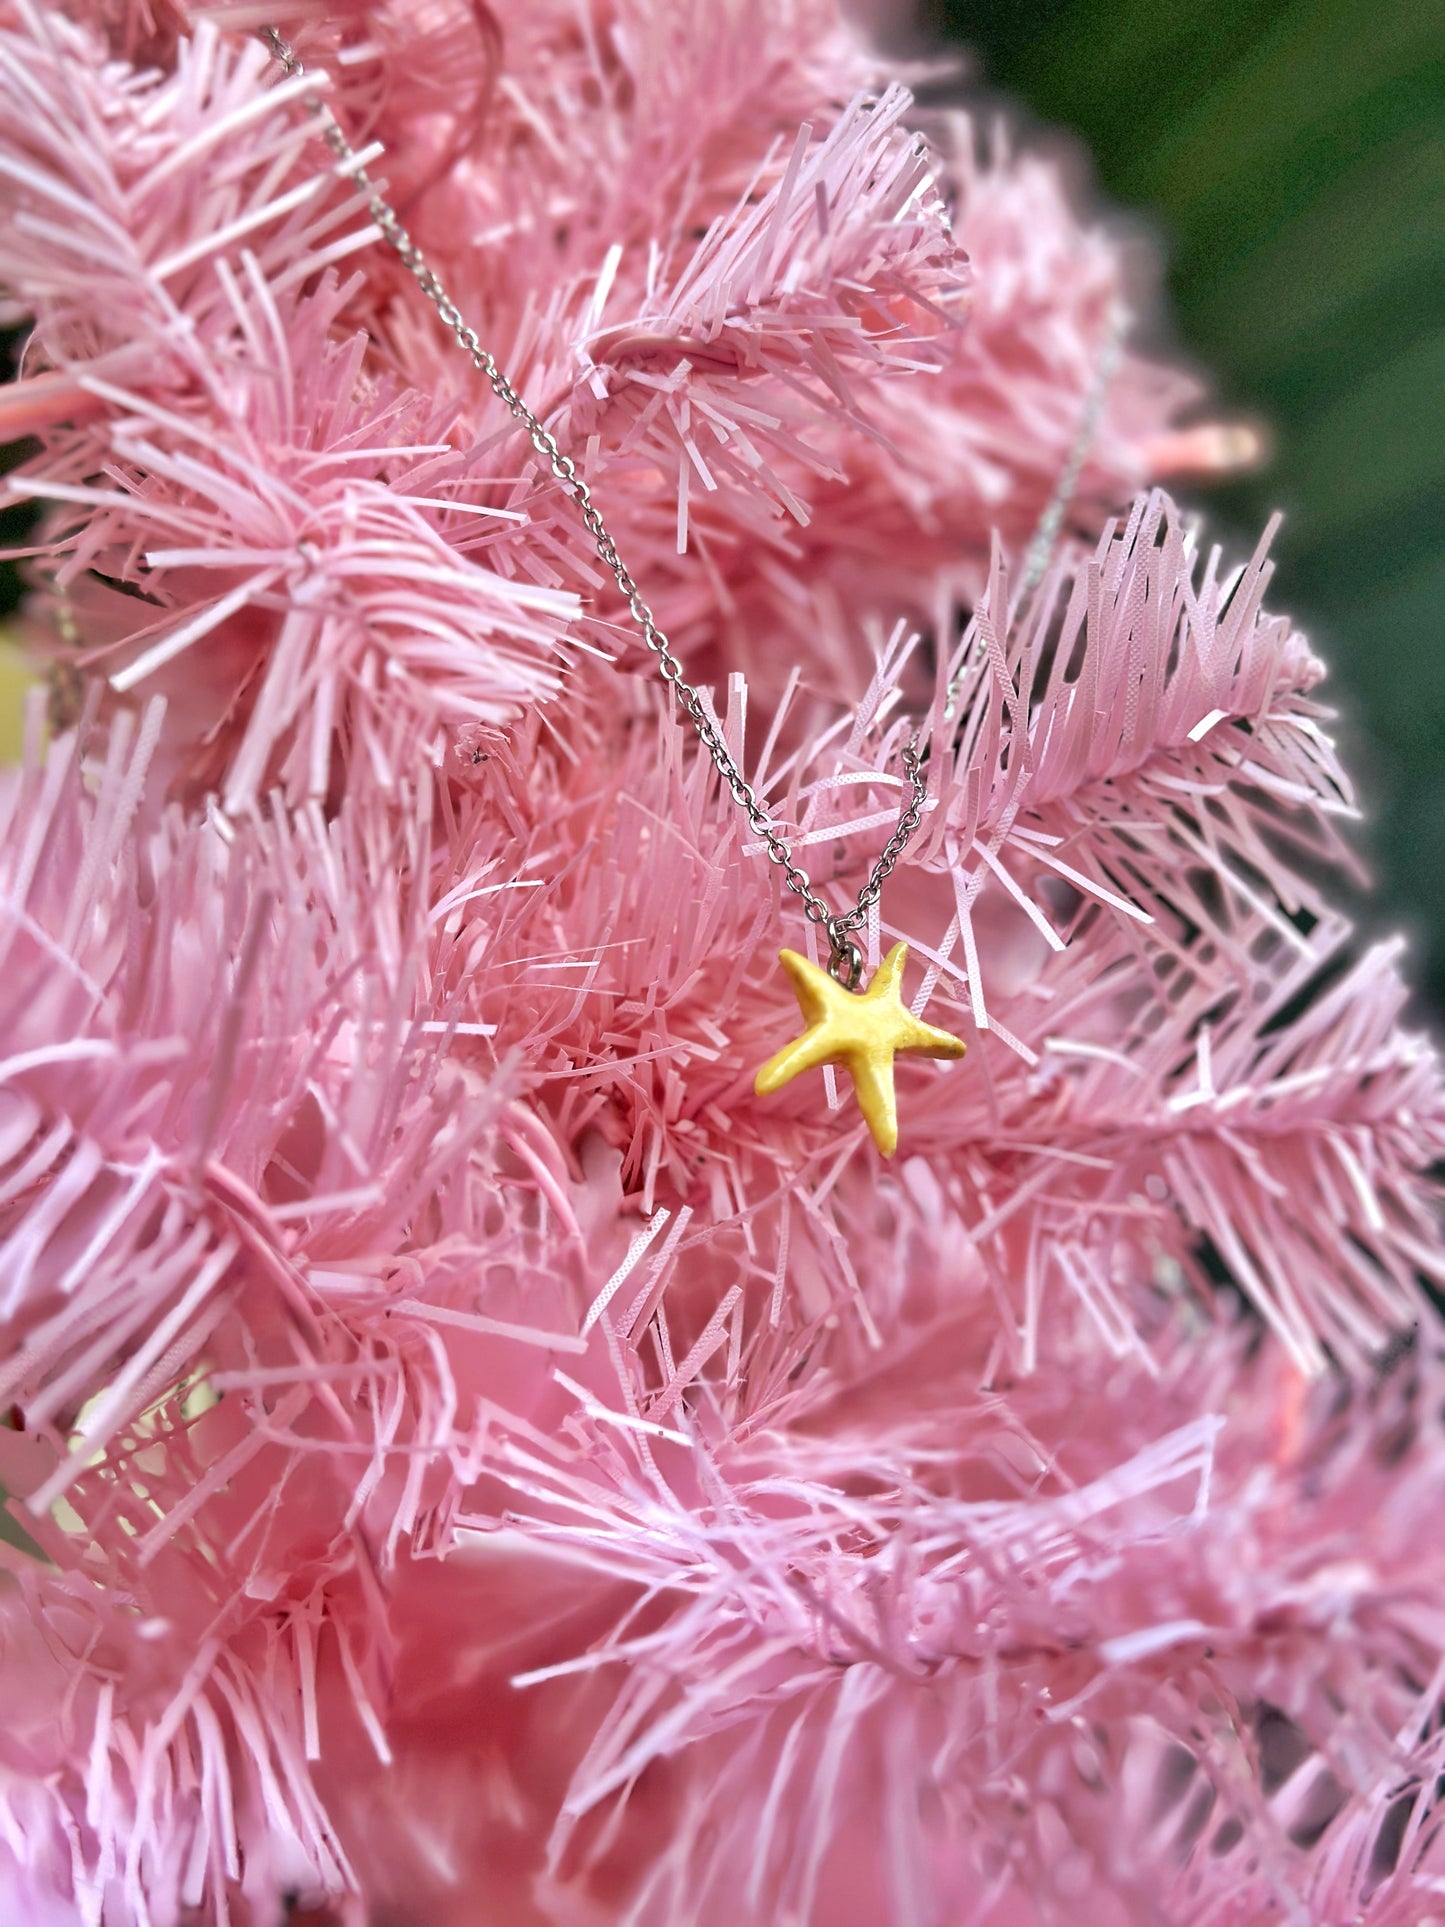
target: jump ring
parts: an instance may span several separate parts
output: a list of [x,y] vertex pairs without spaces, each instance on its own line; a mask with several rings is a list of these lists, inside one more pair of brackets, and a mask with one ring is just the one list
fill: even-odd
[[850,991],[856,990],[863,974],[863,957],[860,949],[850,938],[844,937],[840,943],[835,939],[831,939],[831,952],[828,968],[828,975],[843,988]]

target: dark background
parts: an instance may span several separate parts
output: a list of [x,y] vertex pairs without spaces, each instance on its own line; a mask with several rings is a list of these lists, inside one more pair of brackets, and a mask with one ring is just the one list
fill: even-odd
[[[1333,669],[1326,693],[1342,712],[1338,734],[1369,817],[1357,835],[1380,886],[1362,912],[1368,929],[1405,928],[1412,942],[1406,969],[1422,990],[1421,1009],[1445,1014],[1445,265],[1445,34],[1436,0],[927,0],[925,27],[973,50],[973,82],[1015,98],[1037,122],[1070,130],[1090,153],[1100,192],[1152,225],[1164,254],[1178,347],[1211,375],[1222,412],[1261,417],[1273,428],[1274,457],[1264,471],[1212,493],[1205,504],[1217,531],[1247,549],[1275,506],[1287,511],[1272,602],[1298,619]],[[0,583],[0,610],[14,602],[14,575]]]
[[1337,736],[1369,817],[1356,835],[1379,886],[1362,917],[1372,931],[1404,927],[1411,939],[1405,969],[1421,990],[1421,1014],[1445,1015],[1445,9],[1431,0],[937,0],[930,24],[973,51],[975,80],[1019,99],[1035,120],[1071,129],[1089,151],[1101,193],[1147,218],[1163,247],[1178,345],[1209,374],[1224,411],[1260,417],[1273,429],[1274,457],[1260,472],[1203,499],[1215,528],[1249,548],[1274,507],[1286,510],[1270,604],[1295,616],[1332,669],[1323,695],[1341,711]]

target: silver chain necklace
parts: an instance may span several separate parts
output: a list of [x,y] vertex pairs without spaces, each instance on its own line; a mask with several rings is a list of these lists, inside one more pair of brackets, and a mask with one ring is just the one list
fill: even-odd
[[[525,432],[541,463],[570,498],[626,603],[632,621],[734,799],[811,923],[826,935],[830,954],[826,973],[791,950],[780,953],[809,1027],[756,1073],[755,1091],[767,1096],[804,1070],[841,1062],[849,1068],[860,1107],[880,1151],[891,1156],[898,1137],[891,1059],[897,1051],[940,1058],[959,1058],[966,1048],[962,1041],[914,1016],[900,999],[906,944],[896,944],[861,995],[862,951],[854,940],[920,822],[927,792],[916,733],[902,751],[902,761],[910,792],[892,834],[849,910],[835,913],[817,893],[807,872],[795,861],[792,848],[729,750],[700,690],[686,680],[680,662],[629,572],[575,462],[524,400],[464,316],[390,204],[383,197],[322,96],[309,92],[302,103],[314,117],[321,137],[365,198],[371,219],[434,307],[449,333]],[[260,30],[269,50],[288,77],[305,77],[303,62],[277,28]]]
[[[574,462],[524,400],[462,314],[399,217],[378,190],[326,102],[314,92],[302,100],[317,121],[319,133],[366,200],[371,218],[437,312],[447,330],[523,429],[541,462],[577,507],[598,554],[615,581],[643,643],[657,658],[659,674],[671,687],[735,801],[781,874],[787,888],[800,899],[804,916],[824,931],[830,947],[829,974],[846,990],[857,988],[864,960],[851,934],[862,926],[920,822],[927,791],[916,734],[901,753],[911,792],[892,834],[848,912],[835,913],[815,891],[808,873],[796,863],[789,841],[765,809],[726,744],[700,691],[685,679],[683,667],[620,556],[617,545]],[[261,30],[271,52],[288,76],[304,78],[306,69],[292,47],[274,27]]]

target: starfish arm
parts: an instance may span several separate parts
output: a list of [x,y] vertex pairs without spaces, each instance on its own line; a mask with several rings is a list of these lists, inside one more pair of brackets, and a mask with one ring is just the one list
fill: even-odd
[[900,1001],[902,976],[908,955],[908,946],[904,941],[894,945],[883,959],[863,995],[869,1001]]
[[897,1146],[898,1124],[891,1051],[859,1051],[848,1055],[844,1061],[851,1074],[858,1106],[868,1125],[877,1149],[885,1157],[891,1157]]
[[809,1024],[818,1024],[844,1006],[844,1001],[851,995],[833,982],[826,972],[801,955],[785,948],[779,952],[779,959],[792,984],[803,1016]]
[[965,1055],[967,1048],[965,1042],[944,1030],[927,1023],[909,1013],[905,1013],[907,1018],[906,1028],[900,1037],[897,1049],[937,1059],[958,1059]]
[[802,1072],[831,1060],[836,1046],[826,1026],[816,1024],[799,1037],[786,1045],[763,1065],[756,1074],[754,1088],[757,1095],[766,1097],[781,1088]]

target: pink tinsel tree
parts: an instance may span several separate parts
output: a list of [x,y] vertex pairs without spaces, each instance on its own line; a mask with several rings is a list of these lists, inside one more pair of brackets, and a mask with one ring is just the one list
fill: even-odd
[[[1130,347],[1138,265],[1073,210],[1052,165],[955,116],[919,113],[832,0],[548,0],[280,7],[313,77],[284,79],[242,5],[0,3],[0,278],[33,331],[2,421],[38,444],[9,487],[42,503],[29,628],[53,697],[0,791],[0,1471],[15,1523],[0,1585],[0,1919],[27,1923],[880,1923],[1414,1923],[1445,1916],[1437,1785],[1445,1769],[1441,1258],[1432,1174],[1445,1150],[1439,1065],[1405,1028],[1394,952],[1360,945],[1331,899],[1352,806],[1315,693],[1323,669],[1269,597],[1268,551],[1226,562],[1158,489],[1171,473],[1226,465],[1238,435],[1198,418],[1195,386]],[[751,1079],[796,1017],[774,955],[804,927],[612,594],[570,503],[439,325],[316,135],[320,87],[471,323],[580,465],[634,574],[755,786],[844,905],[897,818],[900,747],[919,731],[930,803],[863,939],[869,963],[906,938],[914,1009],[969,1040],[963,1066],[902,1065],[900,1155],[882,1163],[832,1071],[759,1101]]]

